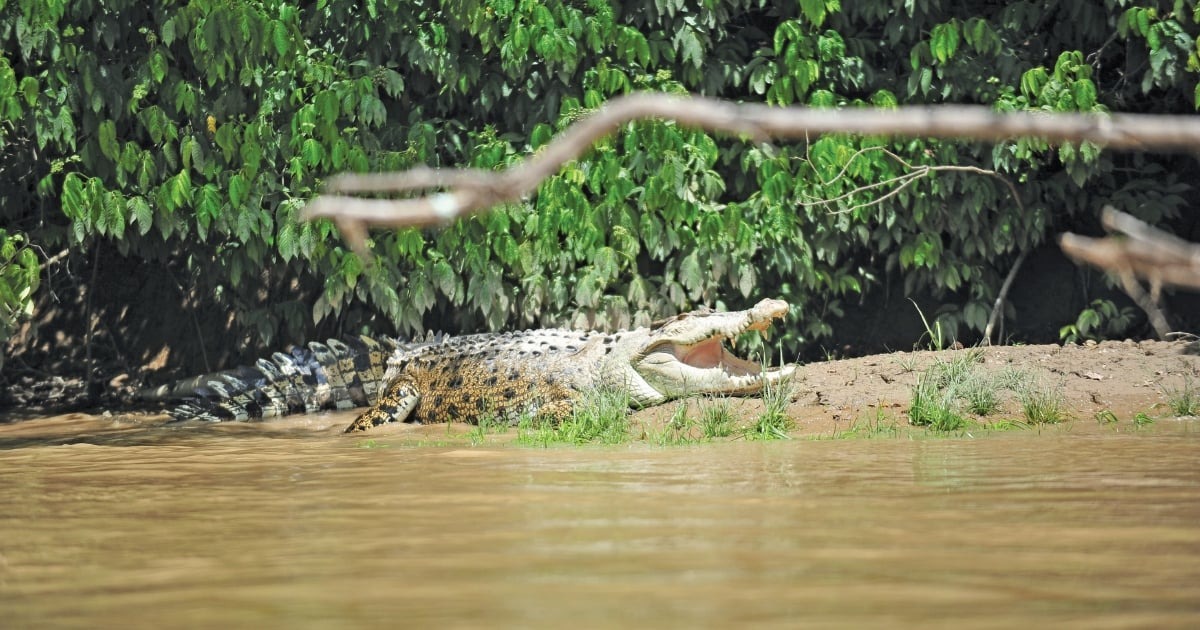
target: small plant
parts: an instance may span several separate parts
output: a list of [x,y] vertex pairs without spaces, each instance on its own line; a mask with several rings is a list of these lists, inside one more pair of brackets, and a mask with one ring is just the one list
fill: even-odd
[[374,439],[368,439],[361,442],[357,445],[359,448],[368,449],[387,448],[391,445],[378,442]]
[[1021,421],[1009,419],[1001,419],[988,422],[984,427],[989,431],[1000,432],[1007,431],[1028,429],[1029,425]]
[[1118,418],[1113,411],[1106,409],[1096,413],[1095,417],[1098,423],[1104,425],[1109,425],[1118,423]]
[[893,359],[902,372],[903,373],[911,373],[916,371],[917,359],[914,353],[907,353],[903,356],[895,356]]
[[999,371],[995,378],[995,382],[998,387],[1009,390],[1014,392],[1018,392],[1027,387],[1033,382],[1034,377],[1031,372],[1011,366],[1007,366]]
[[940,320],[935,320],[933,328],[931,328],[924,314],[914,300],[910,298],[909,301],[912,302],[920,317],[926,332],[925,333],[929,338],[929,350],[939,351],[944,349],[951,344],[946,344]]
[[1133,419],[1133,424],[1138,428],[1143,428],[1154,424],[1155,420],[1144,412],[1138,412]]
[[721,438],[727,437],[733,433],[734,419],[731,399],[724,397],[711,398],[701,409],[699,421],[702,435],[705,439]]
[[1090,339],[1094,340],[1117,337],[1125,333],[1136,318],[1136,309],[1130,306],[1126,306],[1120,309],[1110,300],[1096,299],[1078,315],[1076,322],[1063,327],[1059,331],[1060,339],[1065,343],[1076,343]]
[[856,419],[849,428],[844,431],[834,434],[834,439],[859,438],[871,439],[876,438],[895,438],[900,436],[900,428],[895,418],[886,414],[881,408],[876,408],[874,416],[864,419]]
[[697,424],[688,414],[688,406],[686,401],[681,401],[676,404],[675,409],[656,441],[661,446],[688,444],[696,441],[692,436],[692,430]]
[[595,442],[607,444],[618,444],[628,440],[628,412],[630,401],[629,393],[625,389],[597,388],[583,392],[578,400],[572,405],[570,413],[559,422],[544,413],[519,420],[517,443],[547,447],[551,443],[581,444]]
[[1032,424],[1052,424],[1061,422],[1066,419],[1065,404],[1061,391],[1036,383],[1028,384],[1017,391],[1017,395],[1026,421]]
[[479,419],[477,423],[472,427],[467,436],[471,444],[476,446],[485,443],[487,435],[495,433],[497,434],[506,432],[511,425],[505,418],[493,414],[489,414]]
[[1182,375],[1183,384],[1179,388],[1163,386],[1162,392],[1167,398],[1168,407],[1176,417],[1200,415],[1200,391],[1193,385],[1192,376],[1185,371]]
[[527,415],[521,418],[517,424],[517,443],[528,446],[538,446],[544,448],[557,441],[557,435],[553,421],[547,418]]
[[793,422],[786,412],[787,406],[791,403],[792,391],[792,386],[790,378],[774,382],[766,382],[762,390],[762,399],[765,407],[764,411],[746,431],[747,437],[762,439],[789,439],[788,433],[793,427]]
[[966,401],[967,409],[970,413],[982,416],[990,415],[998,410],[1001,405],[994,380],[983,374],[976,372],[966,374],[956,392]]
[[940,375],[932,369],[919,376],[918,383],[912,388],[912,398],[909,410],[909,420],[912,425],[926,426],[939,431],[952,431],[962,429],[966,424],[966,419],[957,411],[955,397],[951,389],[940,385]]

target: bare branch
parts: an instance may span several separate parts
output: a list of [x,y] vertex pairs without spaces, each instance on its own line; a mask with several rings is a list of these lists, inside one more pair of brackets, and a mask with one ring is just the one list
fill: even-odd
[[[1102,224],[1111,231],[1125,233],[1122,237],[1112,236],[1099,239],[1084,237],[1070,233],[1063,234],[1059,240],[1060,247],[1071,257],[1098,267],[1116,275],[1120,280],[1124,290],[1145,312],[1159,337],[1165,339],[1170,336],[1170,328],[1165,316],[1157,304],[1161,287],[1165,285],[1200,289],[1200,244],[1193,244],[1155,228],[1127,214],[1120,212],[1109,206],[1103,209]],[[1139,276],[1149,282],[1151,290],[1147,293],[1138,281]]]
[[1152,286],[1166,285],[1200,289],[1200,245],[1186,242],[1172,235],[1152,227],[1131,216],[1106,206],[1102,215],[1102,222],[1108,229],[1125,233],[1126,237],[1089,238],[1070,233],[1062,234],[1059,245],[1071,257],[1117,274],[1129,273],[1148,280]]
[[1027,256],[1029,250],[1023,250],[1014,262],[999,291],[989,318],[984,331],[984,345],[992,345],[992,337],[998,323],[1002,323],[1002,317],[1004,304],[1008,293],[1022,264]]
[[712,98],[643,93],[616,98],[572,126],[519,165],[501,173],[481,172],[475,169],[433,170],[426,168],[395,174],[343,175],[332,181],[331,190],[338,192],[407,191],[450,187],[451,193],[396,201],[365,200],[339,196],[318,198],[303,211],[304,218],[337,217],[340,223],[360,235],[367,224],[396,226],[437,224],[475,213],[494,205],[518,200],[532,193],[540,182],[555,173],[564,164],[583,155],[593,143],[631,121],[648,118],[672,119],[682,126],[727,132],[760,140],[771,138],[799,138],[831,132],[894,136],[965,138],[996,141],[1020,137],[1039,137],[1054,143],[1088,141],[1109,147],[1175,149],[1200,147],[1200,118],[1120,114],[1108,116],[1030,112],[997,112],[984,107],[954,106],[840,110],[730,103]]

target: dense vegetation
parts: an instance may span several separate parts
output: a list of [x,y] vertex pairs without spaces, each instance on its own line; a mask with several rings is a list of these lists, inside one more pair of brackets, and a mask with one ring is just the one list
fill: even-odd
[[[1003,110],[1192,113],[1198,104],[1200,10],[1193,3],[1071,0],[1002,3],[865,1],[665,0],[617,6],[597,0],[365,0],[190,0],[0,0],[0,339],[35,299],[40,263],[65,248],[82,261],[101,243],[129,257],[184,270],[197,296],[227,304],[259,343],[363,328],[406,333],[429,327],[474,330],[551,323],[604,326],[635,324],[700,303],[736,307],[764,296],[780,296],[799,306],[786,341],[790,350],[830,336],[848,302],[890,286],[938,300],[938,328],[961,337],[977,336],[1015,256],[1066,228],[1091,230],[1104,202],[1158,224],[1176,219],[1195,195],[1196,162],[1189,156],[1111,152],[1087,145],[1051,147],[1032,139],[993,144],[833,136],[767,147],[656,122],[634,123],[541,185],[534,199],[440,229],[374,232],[370,265],[350,254],[330,222],[297,223],[297,212],[333,172],[400,169],[418,164],[502,168],[528,154],[590,108],[631,90],[694,92],[736,100],[827,107],[892,107],[898,104],[983,103]],[[923,168],[973,166],[985,172]]]

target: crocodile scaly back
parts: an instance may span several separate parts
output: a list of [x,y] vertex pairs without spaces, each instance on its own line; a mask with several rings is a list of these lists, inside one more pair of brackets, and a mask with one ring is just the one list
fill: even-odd
[[197,419],[211,421],[262,419],[296,413],[308,413],[324,409],[346,409],[369,406],[375,403],[383,389],[387,360],[399,350],[412,351],[440,343],[444,336],[431,336],[424,341],[406,342],[384,336],[352,338],[344,342],[335,339],[292,349],[290,353],[275,352],[269,359],[260,359],[253,365],[216,375],[195,390],[195,395],[168,412],[175,420]]

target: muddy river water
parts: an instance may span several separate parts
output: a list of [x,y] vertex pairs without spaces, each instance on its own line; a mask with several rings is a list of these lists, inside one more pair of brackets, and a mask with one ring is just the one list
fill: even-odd
[[337,434],[346,417],[334,414],[288,424],[166,427],[99,419],[47,420],[0,427],[0,627],[66,627],[801,627],[906,625],[928,627],[1200,627],[1200,421],[1160,422],[1150,431],[1028,431],[985,438],[746,441],[678,447],[647,446],[533,448],[442,439],[445,429],[398,427],[366,440]]

